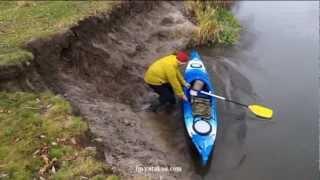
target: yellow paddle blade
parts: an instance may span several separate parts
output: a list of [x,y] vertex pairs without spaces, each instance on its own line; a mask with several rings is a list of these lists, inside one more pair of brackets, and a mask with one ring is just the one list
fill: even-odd
[[257,116],[263,118],[267,119],[271,119],[273,115],[273,110],[269,108],[259,105],[249,105],[248,107],[251,111],[252,112]]

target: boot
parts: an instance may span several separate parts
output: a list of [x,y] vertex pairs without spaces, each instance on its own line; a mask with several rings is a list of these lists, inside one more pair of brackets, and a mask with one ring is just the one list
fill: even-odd
[[160,101],[156,101],[152,103],[151,104],[147,110],[148,111],[154,112],[158,112],[161,108],[162,107],[166,104],[162,103],[158,102]]

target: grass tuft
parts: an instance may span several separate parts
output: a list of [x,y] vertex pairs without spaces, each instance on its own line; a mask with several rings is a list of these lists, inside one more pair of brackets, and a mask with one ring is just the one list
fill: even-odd
[[195,19],[198,25],[199,29],[198,34],[196,38],[199,45],[206,44],[212,45],[217,44],[230,45],[234,44],[239,40],[239,36],[241,28],[238,21],[231,12],[226,8],[230,6],[231,2],[213,1],[202,1],[196,0],[198,1],[187,1],[186,4],[187,9]]
[[16,49],[16,50],[2,54],[0,54],[0,66],[3,65],[11,65],[20,64],[20,63],[33,60],[33,58],[34,58],[32,53],[28,51],[21,49]]

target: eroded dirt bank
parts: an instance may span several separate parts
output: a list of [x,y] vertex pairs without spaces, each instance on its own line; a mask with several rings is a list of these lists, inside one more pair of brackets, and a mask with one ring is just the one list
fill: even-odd
[[[190,149],[186,141],[184,127],[179,107],[168,113],[149,113],[140,110],[155,96],[143,82],[143,75],[146,68],[153,60],[179,49],[185,48],[189,43],[196,28],[183,14],[183,7],[181,2],[131,2],[122,4],[110,13],[85,19],[71,29],[46,39],[39,39],[28,42],[27,46],[33,53],[36,61],[29,67],[15,70],[21,74],[15,78],[7,78],[1,82],[0,89],[19,90],[39,90],[50,89],[62,95],[72,103],[76,112],[88,120],[90,129],[104,145],[105,162],[112,166],[127,179],[144,175],[165,179],[198,179],[197,169],[190,155]],[[230,89],[237,83],[247,83],[245,78],[236,82],[231,79],[242,76],[226,63],[205,58],[209,71],[213,71],[220,86],[220,92],[226,92],[229,97],[233,96]],[[137,167],[150,167],[148,166],[173,167],[180,167],[182,171],[177,170],[170,173],[163,173],[152,172],[147,174],[137,171]],[[235,148],[235,158],[227,165],[234,167],[241,161],[244,155]],[[238,123],[239,127],[235,127],[240,133],[239,143],[243,143],[243,139],[245,135],[245,123]],[[219,134],[226,130],[220,129]],[[230,155],[226,154],[219,159]],[[13,70],[11,74],[16,74]],[[10,70],[6,71],[10,74]]]
[[[170,125],[170,120],[175,121],[180,120],[179,113],[169,117],[165,115],[161,118],[157,115],[148,113],[138,112],[147,99],[153,96],[143,82],[143,75],[146,67],[155,59],[164,55],[185,47],[188,43],[196,27],[185,18],[180,10],[182,6],[177,2],[159,2],[155,3],[136,2],[123,4],[111,14],[88,18],[69,30],[50,39],[36,40],[29,43],[28,47],[34,52],[39,72],[45,79],[46,84],[52,89],[70,100],[79,113],[88,120],[91,131],[103,142],[106,162],[122,173],[125,177],[144,175],[136,171],[137,166],[178,166],[184,169],[182,173],[170,173],[160,174],[167,179],[192,179],[192,172],[186,160],[184,150],[183,131],[176,131],[176,127]],[[176,135],[182,138],[176,139],[172,137]],[[159,178],[159,174],[153,173],[155,177]],[[182,123],[179,129],[183,130]]]

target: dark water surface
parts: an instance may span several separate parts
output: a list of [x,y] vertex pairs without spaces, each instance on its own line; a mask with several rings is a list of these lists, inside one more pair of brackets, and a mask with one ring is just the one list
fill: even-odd
[[[205,48],[200,50],[210,69],[217,75],[214,80],[216,84],[223,83],[225,88],[216,90],[220,94],[246,102],[258,101],[271,107],[276,111],[273,121],[262,121],[254,118],[249,114],[235,106],[219,103],[220,126],[216,150],[213,157],[210,169],[205,179],[226,180],[320,180],[318,165],[319,161],[318,104],[318,89],[319,27],[319,2],[313,1],[304,2],[300,1],[288,2],[264,1],[242,1],[236,3],[233,10],[243,26],[243,34],[238,45],[232,48],[216,49]],[[240,74],[235,73],[235,68]]]

